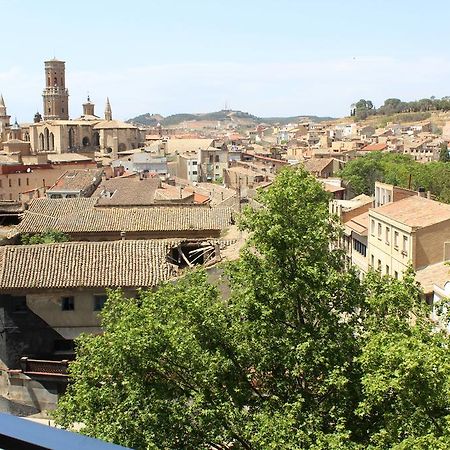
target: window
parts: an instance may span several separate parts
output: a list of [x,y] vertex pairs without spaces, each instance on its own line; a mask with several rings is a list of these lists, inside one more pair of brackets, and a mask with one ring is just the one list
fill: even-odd
[[394,247],[397,248],[398,248],[398,240],[399,234],[396,230],[394,233]]
[[371,255],[371,267],[374,267],[374,255]]
[[367,249],[366,245],[355,239],[353,239],[353,246],[354,250],[361,254],[365,257],[366,255]]
[[373,219],[371,222],[371,234],[374,235],[375,229],[375,222]]
[[402,253],[407,254],[408,241],[408,237],[407,236],[403,236],[403,240]]
[[389,275],[390,273],[390,269],[389,265],[386,265],[385,270],[386,268],[386,274]]
[[215,155],[215,162],[219,162],[220,161],[219,156],[220,155]]
[[398,272],[396,271],[395,270],[394,275],[395,279],[398,279]]
[[385,234],[386,244],[390,245],[390,228],[388,227],[386,227]]
[[192,171],[192,175],[197,175],[198,173],[196,170],[194,171]]
[[10,178],[8,181],[9,187],[12,187],[12,181]]
[[18,178],[18,185],[20,188],[21,184],[21,180],[22,179]]
[[[26,178],[26,185],[29,186],[29,178]],[[1,183],[0,186],[1,188]]]
[[94,303],[93,307],[94,311],[100,311],[103,309],[104,305],[107,300],[107,295],[101,294],[99,295],[94,295]]
[[381,239],[382,231],[382,227],[381,223],[378,223],[378,232],[377,234],[379,239]]
[[197,165],[198,164],[197,161],[192,161],[192,165]]
[[382,264],[381,265],[381,261],[382,260],[378,259],[377,266],[377,270],[381,272]]
[[74,297],[72,296],[68,296],[66,297],[62,297],[61,300],[61,310],[64,311],[73,311],[74,309]]

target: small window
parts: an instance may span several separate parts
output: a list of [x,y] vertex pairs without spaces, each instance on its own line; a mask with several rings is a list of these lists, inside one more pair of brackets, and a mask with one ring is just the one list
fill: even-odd
[[405,254],[407,253],[408,242],[408,238],[407,236],[403,236],[403,245],[402,249]]
[[394,233],[394,245],[397,249],[398,247],[398,240],[399,234],[396,230]]
[[219,162],[220,161],[219,156],[220,155],[215,155],[215,162]]
[[374,266],[374,255],[371,255],[371,265],[373,269]]
[[193,165],[197,165],[198,164],[197,161],[193,161],[192,164]]
[[196,175],[199,173],[196,171],[192,171],[192,175]]
[[382,264],[380,259],[378,259],[377,266],[377,270],[381,272]]
[[375,231],[375,222],[373,219],[371,222],[371,234],[374,235]]
[[21,184],[21,180],[22,179],[18,178],[18,185],[20,188]]
[[66,297],[62,297],[61,300],[61,310],[64,311],[73,311],[74,309],[74,297],[72,296],[68,296]]
[[382,232],[382,227],[381,223],[378,223],[378,238],[382,239],[381,238]]
[[12,181],[10,178],[8,181],[9,187],[12,187]]
[[[29,178],[26,178],[26,185],[29,186]],[[1,188],[1,183],[0,186]]]
[[388,227],[386,227],[385,234],[386,244],[390,245],[390,228]]
[[99,295],[94,295],[94,303],[93,307],[94,311],[101,311],[103,308],[107,299],[107,295],[101,294]]
[[390,268],[387,264],[386,266],[386,274],[389,275],[390,273]]
[[398,273],[396,270],[394,273],[394,278],[397,279],[398,279]]

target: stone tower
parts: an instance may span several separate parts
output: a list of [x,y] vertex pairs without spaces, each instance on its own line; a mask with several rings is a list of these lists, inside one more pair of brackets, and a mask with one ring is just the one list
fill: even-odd
[[56,119],[65,120],[69,120],[68,105],[68,91],[65,86],[65,62],[54,59],[45,62],[45,72],[46,86],[43,92],[43,104],[44,120],[52,120]]
[[0,142],[2,137],[5,138],[4,134],[6,129],[9,128],[10,124],[10,117],[11,116],[7,115],[7,112],[4,100],[2,95],[0,95]]
[[86,103],[83,104],[83,116],[94,116],[94,109],[95,105],[90,101],[90,99],[89,95],[88,95]]
[[112,112],[109,100],[109,98],[107,98],[105,109],[105,111],[104,116],[105,120],[110,121],[112,120]]

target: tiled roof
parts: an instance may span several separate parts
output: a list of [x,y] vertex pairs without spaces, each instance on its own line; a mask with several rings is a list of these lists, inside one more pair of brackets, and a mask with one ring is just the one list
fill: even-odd
[[[183,240],[121,240],[104,242],[71,242],[51,244],[0,246],[0,291],[19,289],[62,289],[84,287],[135,287],[152,287],[177,275],[179,268],[168,262],[167,256],[171,248]],[[218,243],[221,251],[234,242],[207,240],[206,243]]]
[[421,228],[433,225],[445,221],[450,220],[450,205],[442,203],[418,196],[412,196],[393,203],[389,203],[374,209],[369,210],[388,218],[413,228]]
[[303,164],[305,168],[308,172],[312,172],[314,173],[323,171],[326,167],[327,167],[333,162],[333,158],[315,158],[304,161]]
[[138,207],[96,207],[97,198],[49,199],[43,198],[32,200],[29,209],[24,213],[22,222],[18,226],[18,230],[23,233],[39,233],[50,229],[68,233],[99,232],[134,232],[167,231],[200,230],[222,230],[232,224],[231,208],[211,208],[202,206]]
[[387,148],[387,144],[385,143],[373,143],[375,144],[370,144],[362,148],[360,151],[381,151],[386,149]]
[[58,192],[65,191],[72,192],[76,192],[81,191],[93,185],[97,184],[100,180],[103,170],[101,169],[74,169],[66,172],[62,175],[48,191],[51,192],[55,191]]

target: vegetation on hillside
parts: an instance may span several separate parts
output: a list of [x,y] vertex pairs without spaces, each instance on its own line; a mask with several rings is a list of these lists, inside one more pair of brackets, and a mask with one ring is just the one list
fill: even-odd
[[416,190],[421,187],[430,192],[440,201],[450,204],[450,164],[442,161],[423,164],[415,161],[406,155],[387,153],[374,152],[363,157],[357,158],[347,163],[338,175],[351,185],[350,186],[356,195],[362,194],[373,195],[374,191],[374,181],[380,181],[406,188],[410,188]]
[[238,261],[226,265],[226,276],[232,293],[224,298],[218,286],[212,284],[203,270],[192,271],[176,283],[167,283],[155,291],[142,291],[138,298],[127,298],[119,291],[111,292],[102,315],[104,335],[84,336],[77,340],[77,360],[70,365],[71,382],[55,413],[57,422],[68,428],[75,422],[84,424],[84,433],[137,449],[255,449],[362,450],[449,448],[450,442],[450,370],[449,335],[434,329],[428,318],[428,310],[410,272],[400,281],[371,272],[362,283],[354,271],[343,272],[344,260],[341,252],[330,249],[329,242],[340,234],[338,227],[328,215],[328,196],[319,183],[302,169],[282,170],[271,186],[257,198],[264,207],[257,210],[245,209],[240,226],[252,234]]
[[187,113],[176,114],[165,117],[148,113],[140,115],[126,121],[132,123],[150,126],[155,126],[159,123],[164,127],[174,126],[186,121],[217,121],[221,122],[226,121],[232,121],[232,119],[247,120],[251,126],[256,126],[257,124],[264,123],[273,125],[278,124],[283,125],[291,123],[296,123],[302,120],[310,120],[318,122],[333,119],[329,117],[307,116],[277,117],[258,117],[246,112],[230,110],[222,110],[216,112],[195,114]]
[[[431,111],[450,111],[450,96],[445,96],[440,99],[435,97],[428,98],[407,102],[403,102],[402,100],[395,98],[386,99],[383,105],[376,109],[370,100],[361,99],[355,103],[355,107],[354,114],[357,120],[362,120],[371,115],[384,115],[389,116],[400,113],[416,113],[420,112],[425,113]],[[415,118],[411,120],[424,120]],[[425,114],[424,118],[429,118],[426,116]]]

